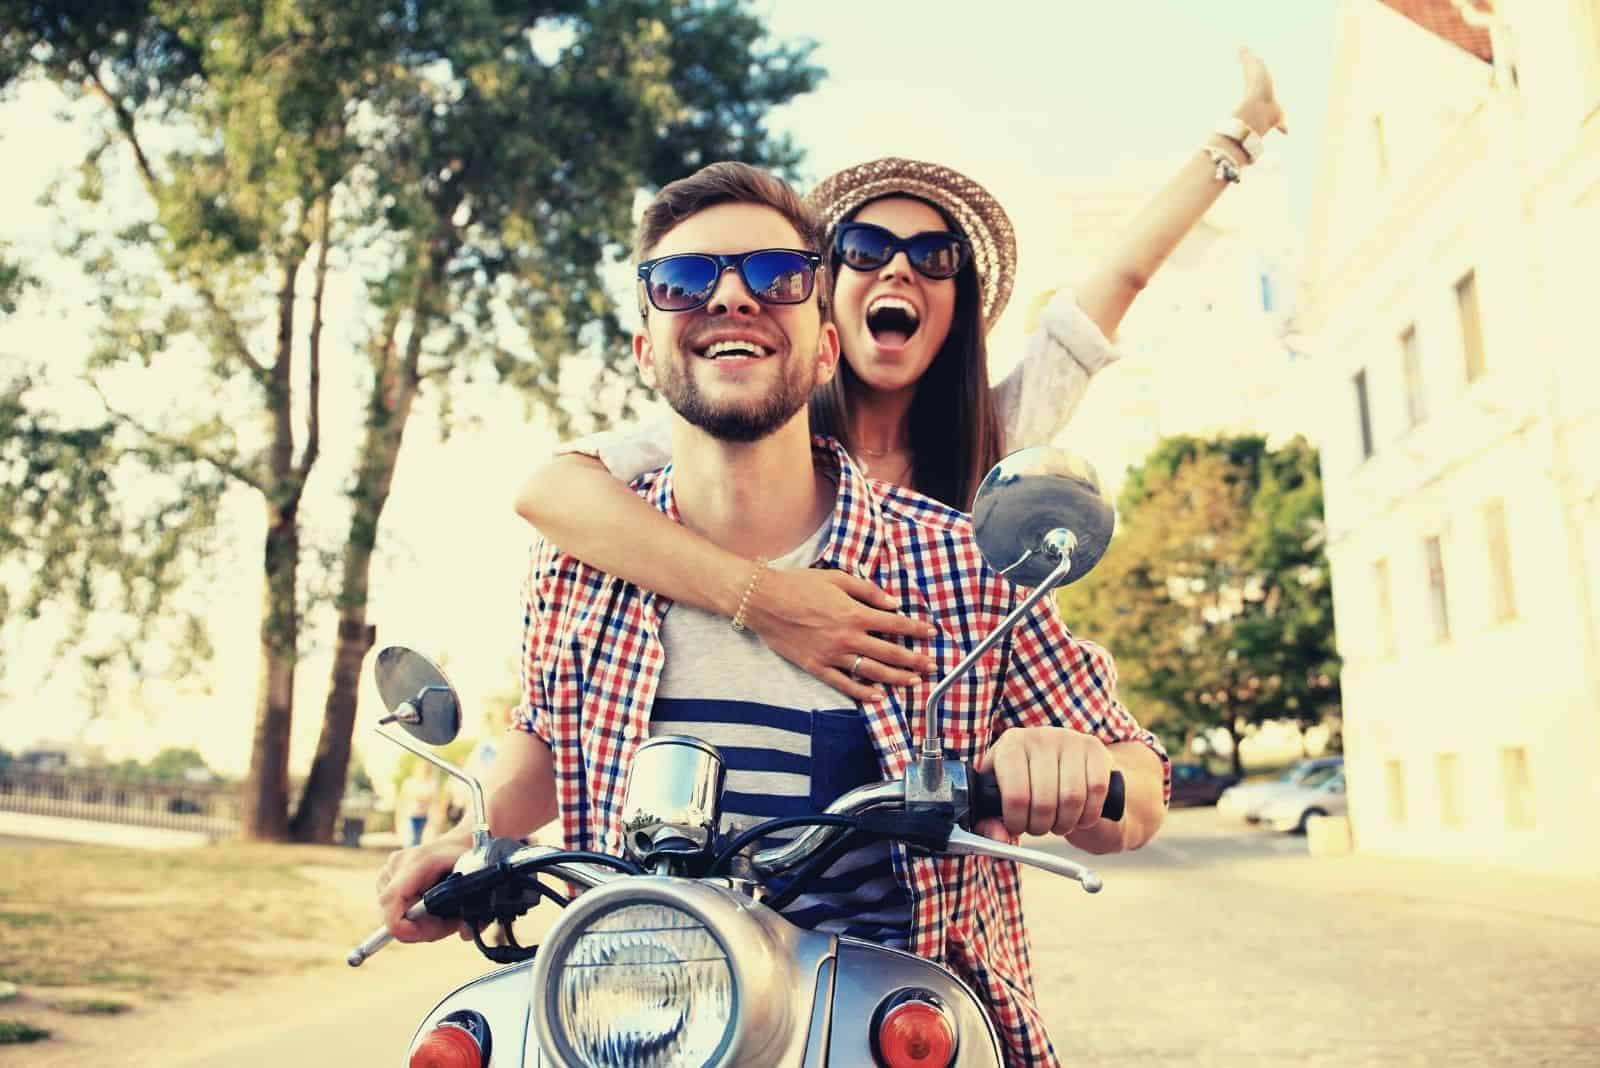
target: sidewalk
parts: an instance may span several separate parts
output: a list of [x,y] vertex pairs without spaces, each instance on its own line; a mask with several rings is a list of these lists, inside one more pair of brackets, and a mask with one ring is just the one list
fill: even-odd
[[4,811],[0,811],[0,837],[35,838],[54,841],[149,849],[182,848],[207,845],[212,837],[202,832],[159,828]]
[[1381,896],[1390,900],[1533,918],[1543,918],[1600,927],[1600,880],[1524,872],[1510,868],[1355,853],[1341,856],[1307,858],[1289,868],[1273,862],[1248,862],[1238,865],[1233,874],[1252,881],[1293,886],[1297,889],[1345,898]]

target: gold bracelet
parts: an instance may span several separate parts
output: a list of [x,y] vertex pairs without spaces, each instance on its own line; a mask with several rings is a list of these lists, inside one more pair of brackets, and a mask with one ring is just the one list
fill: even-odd
[[758,557],[756,561],[756,566],[746,586],[736,613],[731,622],[732,629],[736,632],[742,632],[746,629],[745,622],[745,615],[751,598],[764,574],[769,570],[766,558]]

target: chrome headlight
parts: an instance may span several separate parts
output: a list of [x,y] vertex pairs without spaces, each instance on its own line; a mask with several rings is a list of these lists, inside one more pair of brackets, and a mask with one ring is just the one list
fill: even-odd
[[568,1063],[600,1068],[694,1068],[717,1063],[733,1038],[737,1017],[738,990],[730,954],[712,930],[692,913],[660,901],[627,901],[591,915],[559,941],[554,960],[547,962],[544,996],[546,1026]]

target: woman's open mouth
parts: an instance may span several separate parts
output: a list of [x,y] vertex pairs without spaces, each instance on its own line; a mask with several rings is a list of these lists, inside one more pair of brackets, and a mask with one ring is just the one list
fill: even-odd
[[887,296],[876,299],[869,304],[866,313],[866,325],[875,342],[883,348],[897,349],[904,346],[917,331],[920,325],[920,316],[917,310],[910,302],[898,297]]

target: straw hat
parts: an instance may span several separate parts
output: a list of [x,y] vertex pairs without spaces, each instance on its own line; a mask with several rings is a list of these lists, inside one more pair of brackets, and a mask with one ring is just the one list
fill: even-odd
[[909,195],[935,204],[951,217],[972,247],[981,295],[985,331],[992,327],[1009,301],[1015,276],[1016,250],[1013,226],[1000,204],[980,185],[956,171],[938,164],[893,157],[888,157],[849,167],[823,180],[805,199],[823,218],[831,235],[835,227],[869,201],[892,195]]

